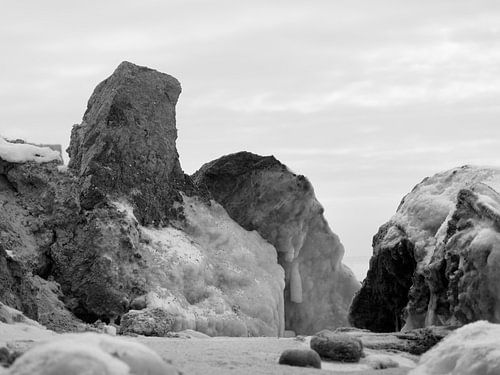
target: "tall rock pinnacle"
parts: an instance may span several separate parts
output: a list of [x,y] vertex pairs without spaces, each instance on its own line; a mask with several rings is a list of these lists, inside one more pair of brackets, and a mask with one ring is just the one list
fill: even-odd
[[97,86],[90,99],[81,124],[74,126],[68,151],[70,158],[69,166],[81,179],[81,203],[83,208],[90,209],[101,203],[106,195],[125,195],[134,203],[134,212],[139,221],[145,224],[160,224],[178,216],[172,203],[179,200],[179,190],[184,191],[184,185],[189,182],[181,169],[175,144],[177,136],[175,116],[175,106],[181,91],[180,83],[172,76],[126,62],[122,62],[112,75]]

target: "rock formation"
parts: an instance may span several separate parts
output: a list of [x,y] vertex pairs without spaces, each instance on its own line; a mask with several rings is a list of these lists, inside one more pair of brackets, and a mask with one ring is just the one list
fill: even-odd
[[155,224],[160,225],[172,219],[178,219],[180,213],[174,209],[173,203],[182,201],[179,192],[189,192],[191,186],[189,178],[184,175],[180,166],[176,145],[177,132],[175,120],[175,106],[181,91],[181,85],[175,78],[148,68],[135,65],[128,62],[122,62],[112,75],[97,86],[89,101],[82,123],[73,127],[70,146],[67,151],[70,157],[69,168],[81,179],[80,203],[84,209],[92,209],[101,202],[106,195],[127,196],[134,206],[135,215],[141,224]]
[[250,231],[254,230],[277,248],[279,264],[285,269],[285,327],[300,334],[311,334],[321,329],[339,327],[347,324],[347,311],[352,298],[359,287],[359,283],[351,271],[341,263],[344,253],[344,249],[337,236],[332,232],[323,216],[323,209],[315,197],[312,185],[304,176],[295,174],[272,156],[264,157],[246,152],[241,152],[236,154],[228,155],[204,165],[192,176],[195,183],[202,189],[208,189],[214,199],[224,207],[232,218],[244,228]]
[[[0,300],[23,311],[30,317],[58,330],[79,330],[96,321],[119,324],[123,320],[122,332],[161,335],[167,330],[195,329],[208,334],[233,336],[282,335],[284,328],[284,272],[277,262],[275,248],[254,232],[248,232],[231,219],[220,205],[208,201],[206,193],[196,188],[181,170],[176,149],[175,106],[180,90],[180,84],[170,76],[125,62],[107,79],[98,86],[90,99],[82,124],[74,126],[69,151],[71,161],[67,169],[59,165],[59,153],[32,145],[14,144],[0,139],[0,233]],[[168,327],[150,325],[150,317],[167,317]]]
[[375,331],[393,331],[402,328],[406,330],[433,325],[447,325],[458,326],[481,319],[500,323],[500,194],[500,169],[464,166],[425,179],[404,198],[393,218],[380,229],[373,241],[373,254],[367,276],[361,289],[355,297],[350,312],[350,321],[354,326]]

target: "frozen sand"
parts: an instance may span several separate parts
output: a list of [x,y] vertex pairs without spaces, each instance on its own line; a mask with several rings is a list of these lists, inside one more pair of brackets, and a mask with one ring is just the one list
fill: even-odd
[[410,368],[397,368],[381,370],[361,370],[363,365],[355,364],[323,363],[322,370],[279,365],[278,360],[281,353],[286,349],[307,347],[306,343],[290,338],[232,338],[226,337],[204,338],[167,338],[137,337],[136,340],[148,346],[174,365],[186,375],[225,374],[314,374],[324,373],[328,375],[332,373],[350,375],[400,375],[409,373]]
[[[411,368],[395,368],[383,370],[362,370],[367,365],[357,364],[323,363],[323,370],[278,365],[278,359],[284,349],[301,348],[307,348],[309,343],[290,338],[273,338],[269,337],[249,338],[216,337],[212,338],[193,338],[133,337],[122,336],[123,338],[145,344],[167,361],[172,363],[176,367],[185,375],[218,374],[316,374],[320,373],[331,374],[334,369],[336,374],[367,375],[398,375],[407,374]],[[39,326],[33,326],[24,323],[12,324],[0,323],[0,344],[13,348],[23,349],[54,338],[58,334]]]

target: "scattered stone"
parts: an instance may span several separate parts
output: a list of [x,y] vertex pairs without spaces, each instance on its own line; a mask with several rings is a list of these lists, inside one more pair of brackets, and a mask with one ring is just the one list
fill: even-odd
[[310,347],[319,354],[321,358],[342,362],[358,362],[363,355],[363,345],[360,339],[344,334],[331,332],[332,331],[323,330],[311,338]]
[[302,367],[309,367],[321,369],[321,359],[317,352],[313,350],[309,349],[289,349],[284,351],[281,355],[279,359],[279,364],[286,365]]
[[175,316],[160,308],[152,308],[154,309],[139,310],[141,311],[132,310],[122,316],[119,332],[121,334],[129,334],[131,333],[148,336],[158,336],[163,337],[173,330],[175,320]]

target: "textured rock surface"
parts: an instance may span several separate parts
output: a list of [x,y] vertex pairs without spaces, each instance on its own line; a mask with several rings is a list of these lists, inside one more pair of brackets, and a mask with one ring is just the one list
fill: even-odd
[[[275,249],[255,232],[246,231],[229,217],[223,208],[215,202],[209,203],[205,194],[200,193],[181,171],[175,146],[175,104],[181,88],[173,77],[128,63],[122,63],[113,75],[96,88],[82,123],[73,129],[70,151],[72,159],[68,171],[57,165],[60,160],[34,160],[30,157],[8,161],[15,152],[28,145],[9,145],[6,159],[0,159],[0,300],[23,311],[29,316],[56,330],[79,330],[88,328],[83,323],[105,322],[118,324],[124,316],[124,332],[163,335],[169,330],[195,329],[210,335],[250,336],[261,335],[281,336],[284,328],[284,272],[277,262]],[[158,316],[172,316],[172,325],[167,327],[145,324]],[[28,150],[38,152],[35,145]]]
[[335,361],[344,362],[358,362],[363,355],[363,345],[360,339],[353,336],[342,333],[331,332],[327,330],[323,330],[311,338],[310,344],[311,348],[319,354],[323,358]]
[[348,307],[359,284],[350,270],[341,263],[344,249],[337,236],[332,232],[323,216],[323,209],[316,199],[311,185],[305,177],[293,173],[273,157],[264,157],[245,152],[225,156],[206,164],[193,175],[193,179],[200,188],[209,190],[215,200],[221,204],[235,221],[248,230],[254,230],[276,247],[279,262],[285,270],[286,287],[285,294],[286,328],[294,331],[299,334],[310,334],[324,328],[333,328],[346,325]]
[[301,349],[288,349],[283,352],[280,357],[278,363],[284,365],[288,365],[293,366],[304,367],[321,368],[321,359],[317,352],[313,350]]
[[370,264],[370,269],[361,289],[354,299],[350,313],[350,321],[354,326],[375,331],[394,331],[402,328],[406,330],[433,325],[462,325],[477,320],[484,319],[494,322],[500,322],[500,225],[500,171],[496,169],[464,166],[425,179],[404,198],[394,217],[382,227],[374,238],[373,248],[374,252]]
[[180,217],[180,213],[173,208],[173,203],[180,200],[179,191],[190,191],[190,181],[181,169],[176,148],[177,131],[175,121],[175,106],[181,91],[181,86],[175,78],[148,68],[135,65],[127,62],[122,62],[111,76],[97,86],[89,101],[82,123],[73,127],[68,153],[71,159],[68,166],[82,179],[81,202],[83,208],[90,209],[101,203],[106,195],[127,196],[134,206],[136,218],[143,224],[161,224]]
[[422,328],[400,332],[378,333],[365,330],[347,327],[339,329],[335,331],[358,339],[362,342],[364,348],[378,351],[397,352],[406,353],[417,356],[424,353],[433,347],[445,337],[449,335],[455,328],[447,326],[429,326],[431,327]]

